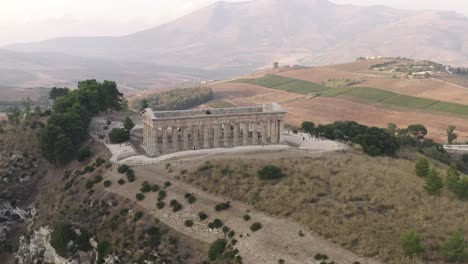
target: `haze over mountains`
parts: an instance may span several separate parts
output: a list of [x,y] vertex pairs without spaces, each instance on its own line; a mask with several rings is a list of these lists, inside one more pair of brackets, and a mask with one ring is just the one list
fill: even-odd
[[[70,37],[53,39],[41,42],[11,45],[4,48],[15,52],[8,52],[9,56],[17,56],[9,62],[0,64],[0,77],[5,69],[19,71],[24,74],[58,83],[82,78],[88,74],[95,78],[110,79],[116,76],[119,83],[124,82],[131,88],[145,88],[160,87],[178,81],[221,78],[237,75],[270,65],[274,61],[290,64],[319,65],[351,61],[360,56],[401,56],[434,60],[451,65],[468,64],[468,18],[454,12],[400,10],[382,6],[364,7],[348,5],[337,5],[325,0],[256,0],[237,3],[219,2],[164,25],[122,37]],[[30,59],[38,57],[49,59],[37,61],[42,67],[31,67]],[[9,85],[22,86],[31,84],[31,80],[25,82],[10,80]],[[21,52],[33,52],[30,57],[22,56]],[[1,51],[2,58],[7,51]],[[63,67],[67,69],[65,75]],[[42,84],[46,82],[35,81]]]

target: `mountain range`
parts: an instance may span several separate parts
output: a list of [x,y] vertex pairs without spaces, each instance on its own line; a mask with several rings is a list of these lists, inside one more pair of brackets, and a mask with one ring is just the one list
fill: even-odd
[[[50,70],[46,75],[52,75],[52,79],[76,79],[88,73],[99,79],[111,75],[102,72],[102,66],[122,77],[137,74],[130,86],[141,88],[151,88],[169,83],[158,81],[163,70],[165,79],[173,77],[173,82],[201,78],[220,78],[237,75],[271,65],[274,60],[284,64],[319,65],[351,61],[360,56],[400,56],[433,60],[446,64],[456,65],[468,63],[468,18],[455,12],[441,11],[415,11],[401,10],[383,6],[370,6],[338,5],[325,0],[256,0],[245,2],[218,2],[180,18],[172,22],[126,36],[116,37],[71,37],[59,38],[33,43],[14,44],[4,47],[20,57],[25,53],[35,56],[65,57],[68,65],[78,64],[84,70],[74,73],[72,68],[70,76],[61,74],[55,78],[57,67],[48,60],[44,62]],[[26,67],[17,69],[37,76],[43,72]],[[0,69],[15,69],[0,64]],[[18,86],[22,83],[9,83]]]

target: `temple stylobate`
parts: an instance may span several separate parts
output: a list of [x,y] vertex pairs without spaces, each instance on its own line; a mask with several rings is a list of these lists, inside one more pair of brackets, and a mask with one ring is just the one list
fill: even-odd
[[239,146],[275,144],[280,144],[283,142],[284,120],[286,113],[277,103],[272,103],[261,106],[212,109],[202,109],[178,111],[154,111],[149,108],[142,111],[143,119],[143,147],[148,155],[152,157],[184,150],[191,150],[215,148],[227,148]]

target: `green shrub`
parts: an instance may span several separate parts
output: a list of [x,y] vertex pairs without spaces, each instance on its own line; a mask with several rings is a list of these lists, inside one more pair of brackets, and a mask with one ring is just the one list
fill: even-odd
[[217,219],[214,219],[212,223],[214,228],[221,228],[224,224],[220,219],[216,218]]
[[236,231],[232,230],[228,233],[228,237],[231,238],[235,236],[235,232]]
[[173,207],[173,212],[176,212],[181,210],[182,209],[182,205],[180,203],[176,203]]
[[173,206],[177,204],[178,202],[178,201],[174,199],[170,201],[170,206]]
[[123,165],[119,165],[117,171],[118,169],[119,174],[120,172],[121,174],[126,173],[129,168],[129,166],[125,164],[121,164]]
[[141,219],[144,215],[145,214],[141,211],[139,211],[135,213],[133,221],[135,222]]
[[279,259],[278,262],[278,264],[285,264],[286,263],[284,259]]
[[258,177],[262,180],[272,180],[281,178],[285,176],[280,168],[277,167],[272,165],[267,165],[257,172]]
[[165,190],[160,190],[158,194],[158,201],[160,201],[164,199],[166,199],[164,198],[168,195],[167,194]]
[[159,201],[156,203],[156,207],[159,209],[160,209],[164,208],[165,204],[163,201]]
[[111,143],[116,144],[120,144],[125,142],[129,140],[130,139],[130,135],[129,132],[124,129],[120,128],[113,128],[109,134],[108,135],[109,138]]
[[118,182],[119,185],[122,185],[126,183],[124,179],[119,179]]
[[97,158],[95,162],[96,166],[97,167],[98,167],[105,163],[105,162],[106,161],[101,158]]
[[418,160],[415,166],[416,174],[417,176],[424,177],[428,176],[428,175],[430,171],[430,166],[428,161],[426,158],[422,158]]
[[208,258],[212,261],[216,260],[219,256],[221,256],[224,251],[227,244],[227,241],[224,239],[218,239],[211,244],[208,253]]
[[315,255],[314,258],[316,260],[326,260],[329,258],[327,257],[329,256],[325,255],[319,253]]
[[86,166],[83,170],[83,174],[88,173],[90,173],[94,172],[95,168],[94,166],[90,165]]
[[97,249],[98,257],[98,261],[96,261],[100,264],[104,263],[104,259],[107,255],[111,253],[111,249],[112,247],[110,242],[106,241],[101,241],[103,242],[98,242]]
[[157,184],[153,184],[151,187],[151,191],[154,192],[158,192],[160,190],[160,186]]
[[77,160],[80,162],[83,162],[90,158],[92,154],[90,149],[88,145],[87,147],[86,147],[78,152],[77,156]]
[[152,188],[150,184],[146,181],[144,182],[143,182],[141,187],[140,190],[142,193],[146,193],[151,191]]
[[182,169],[180,173],[183,175],[187,174],[189,172],[185,169],[183,169],[183,171]]
[[230,228],[229,227],[225,225],[225,226],[222,227],[223,234],[224,232],[225,234],[229,232],[230,230]]
[[145,199],[145,195],[141,193],[137,193],[139,194],[136,194],[136,199],[139,201],[141,201]]
[[134,171],[132,169],[128,169],[126,172],[126,174],[128,182],[134,182],[136,178],[135,175]]
[[85,185],[86,189],[90,190],[91,189],[94,187],[94,182],[90,180],[88,180]]
[[68,179],[71,175],[71,171],[67,170],[64,172],[64,179]]
[[188,227],[192,227],[194,223],[193,222],[192,220],[186,220],[184,223],[185,226]]
[[245,214],[243,217],[243,218],[245,221],[249,221],[251,218],[249,214]]
[[442,244],[441,249],[442,254],[446,257],[447,260],[451,261],[455,261],[460,263],[464,263],[465,260],[468,260],[468,248],[463,235],[461,232],[457,231],[453,232],[450,237]]
[[96,175],[93,180],[96,184],[101,182],[103,179],[102,175]]
[[164,184],[164,187],[167,188],[171,186],[171,182],[170,181],[166,181]]
[[411,230],[404,233],[401,238],[401,244],[404,252],[406,256],[411,256],[409,257],[421,255],[425,251],[425,247],[423,239],[416,231]]
[[107,187],[106,188],[111,186],[112,184],[113,183],[109,180],[105,180],[107,181],[104,181],[103,185],[105,186],[103,187]]
[[255,232],[261,229],[262,228],[262,224],[260,222],[256,222],[254,223],[250,226],[250,230],[253,232]]
[[200,211],[198,214],[198,216],[201,222],[202,221],[203,221],[207,219],[208,217],[208,216],[204,211]]
[[128,215],[129,209],[128,208],[124,208],[120,210],[120,215],[124,216],[127,215]]
[[220,203],[215,206],[215,210],[218,211],[226,210],[231,207],[229,200],[228,202],[226,202]]
[[188,198],[187,199],[188,203],[191,204],[195,203],[196,201],[196,197],[192,195],[193,196],[191,196]]

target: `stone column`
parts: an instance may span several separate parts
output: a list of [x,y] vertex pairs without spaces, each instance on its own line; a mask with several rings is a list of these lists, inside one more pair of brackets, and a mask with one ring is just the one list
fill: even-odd
[[261,125],[261,134],[262,142],[261,142],[263,145],[268,144],[267,139],[266,122],[263,122],[262,120]]
[[229,139],[231,132],[231,124],[229,121],[228,123],[224,123],[224,135],[223,146],[226,147],[231,147],[231,145],[229,143]]
[[199,133],[198,129],[199,127],[195,125],[193,126],[192,127],[192,134],[193,146],[190,146],[192,147],[194,146],[197,150],[199,147]]
[[280,120],[279,129],[279,143],[284,143],[284,120]]
[[243,123],[243,144],[244,146],[248,145],[248,139],[249,131],[249,127],[248,123]]
[[153,127],[152,131],[153,131],[152,139],[153,141],[153,147],[152,154],[155,155],[153,154],[157,153],[158,149],[158,129],[157,127]]
[[239,123],[234,123],[233,126],[234,127],[233,134],[233,145],[234,147],[239,145]]
[[[189,130],[188,132],[188,127],[184,127],[186,126],[182,127],[183,146],[184,151],[189,149],[189,141],[188,136]],[[193,135],[192,136],[193,138]]]
[[204,148],[206,149],[210,148],[209,139],[209,130],[210,132],[209,126],[205,124],[206,125],[203,125],[204,144]]
[[214,132],[214,145],[213,143],[214,148],[219,148],[220,146],[220,141],[219,143],[220,135],[220,126],[219,124],[215,124],[214,126],[213,124]]
[[168,153],[168,144],[167,131],[167,127],[164,126],[162,129],[162,149],[161,153],[165,154]]
[[258,136],[257,123],[252,123],[252,145],[257,145],[258,143]]
[[173,144],[172,151],[175,152],[179,150],[178,142],[179,144],[178,133],[178,128],[173,126],[172,129],[172,146]]
[[276,144],[278,143],[277,134],[277,122],[276,120],[272,120],[270,124],[271,126],[271,140],[272,144]]

